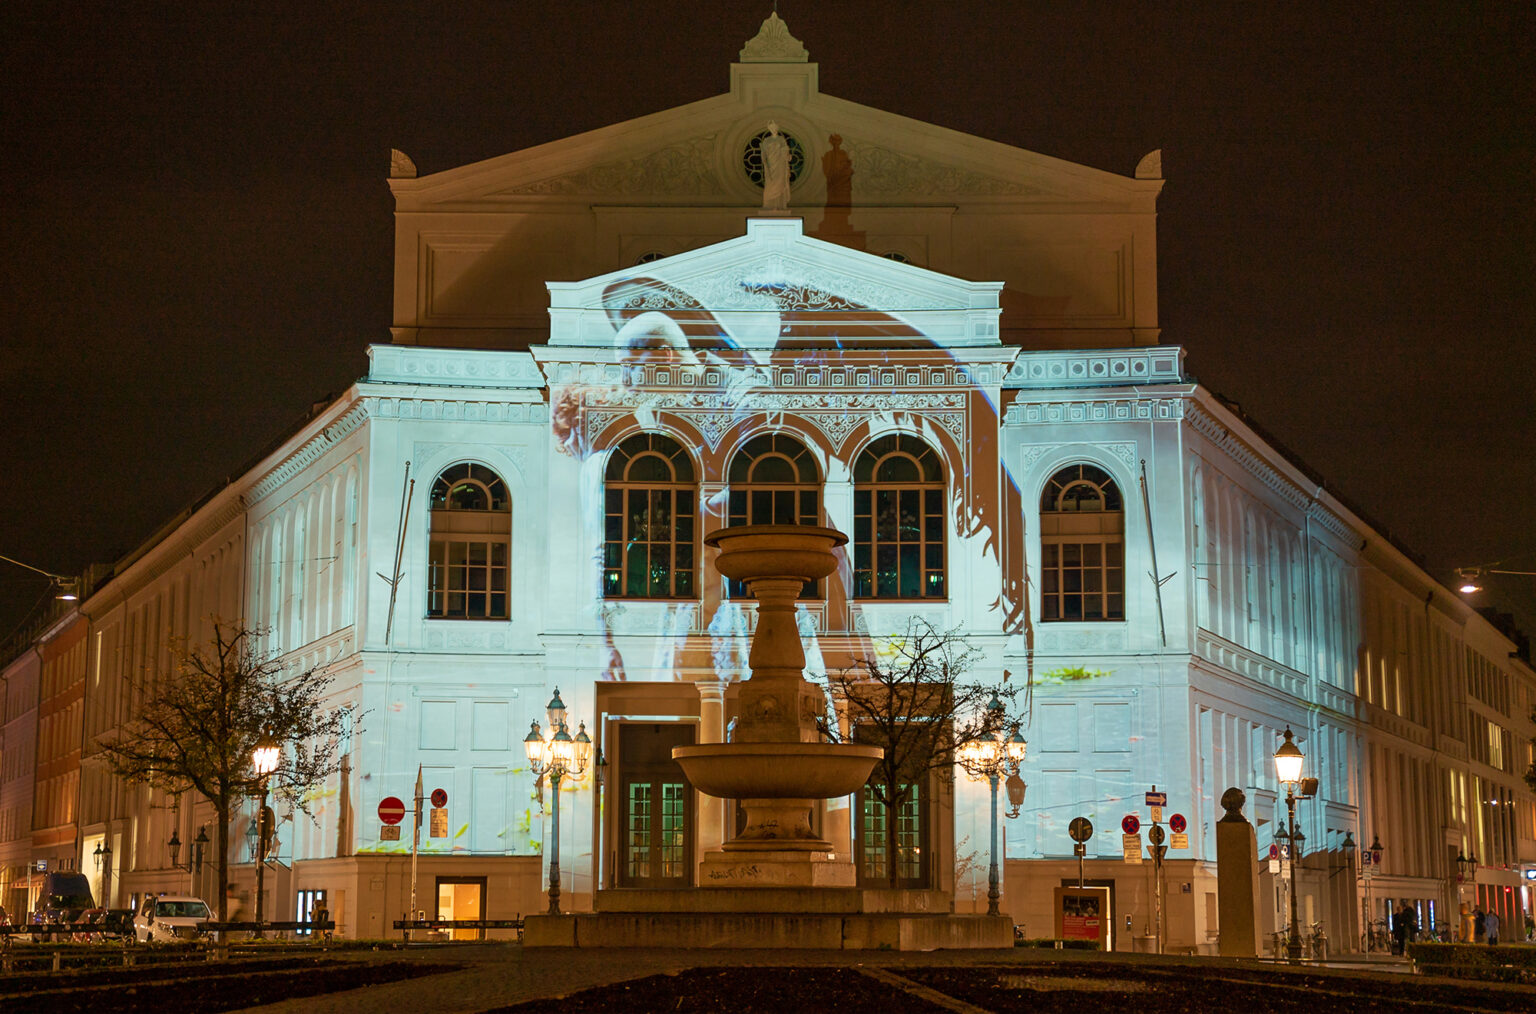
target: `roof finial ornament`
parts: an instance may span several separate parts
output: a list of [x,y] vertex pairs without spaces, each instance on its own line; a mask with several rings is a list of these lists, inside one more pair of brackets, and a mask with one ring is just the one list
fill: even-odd
[[808,52],[802,43],[791,35],[786,23],[778,16],[776,2],[775,8],[768,18],[763,21],[757,34],[747,42],[740,52],[740,63],[808,63]]

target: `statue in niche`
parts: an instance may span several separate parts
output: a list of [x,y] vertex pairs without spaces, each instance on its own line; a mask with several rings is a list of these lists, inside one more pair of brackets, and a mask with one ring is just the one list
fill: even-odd
[[769,134],[761,143],[761,153],[764,167],[763,210],[772,213],[784,213],[788,210],[790,181],[790,153],[788,144],[781,134],[776,121],[769,121],[767,127]]

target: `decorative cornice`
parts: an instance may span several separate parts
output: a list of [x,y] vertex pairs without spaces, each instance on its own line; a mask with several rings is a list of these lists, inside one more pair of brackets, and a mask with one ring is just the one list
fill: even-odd
[[248,503],[253,505],[265,499],[360,427],[370,416],[369,399],[358,399],[344,413],[254,482],[246,493]]
[[1293,482],[1268,463],[1250,446],[1196,402],[1190,400],[1184,416],[1189,426],[1258,478],[1268,487],[1325,529],[1350,542],[1359,534],[1337,514],[1315,499],[1311,492]]
[[605,163],[576,172],[529,182],[498,191],[499,195],[580,195],[635,196],[658,195],[707,196],[725,192],[715,165],[716,134],[708,134],[675,143],[640,156]]
[[543,388],[545,379],[528,352],[449,349],[396,345],[371,345],[368,349],[370,364],[368,382],[382,383],[434,384],[445,386],[496,388]]
[[638,290],[619,308],[634,310],[696,309],[701,306],[715,311],[728,310],[823,312],[836,313],[838,324],[846,330],[859,321],[849,315],[868,311],[871,323],[890,323],[889,313],[917,310],[972,310],[968,297],[940,299],[931,294],[838,270],[824,261],[782,252],[766,252],[723,266],[711,265],[694,273],[682,272]]
[[1003,380],[1003,387],[1011,389],[1049,389],[1075,387],[1098,387],[1133,384],[1138,385],[1185,382],[1182,369],[1184,350],[1178,346],[1062,352],[1023,352]]

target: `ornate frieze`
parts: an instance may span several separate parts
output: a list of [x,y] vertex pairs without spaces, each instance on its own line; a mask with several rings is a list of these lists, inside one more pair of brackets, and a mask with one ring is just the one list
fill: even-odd
[[1026,444],[1022,446],[1020,457],[1020,474],[1025,473],[1037,463],[1041,458],[1067,447],[1077,448],[1085,444],[1113,455],[1133,474],[1138,473],[1137,445],[1135,441],[1070,441]]
[[851,157],[855,172],[855,190],[863,196],[920,194],[926,196],[1044,196],[1046,192],[1019,182],[893,150],[868,142],[845,140],[842,147]]
[[873,321],[889,323],[889,313],[917,310],[965,310],[969,305],[839,271],[829,263],[773,251],[730,264],[727,271],[716,266],[692,275],[681,273],[668,282],[654,281],[630,295],[624,306],[631,309],[690,309],[731,310],[836,312],[840,324],[852,323],[847,314],[869,312]]
[[1129,649],[1129,633],[1126,624],[1096,624],[1092,626],[1062,626],[1043,623],[1036,626],[1036,651],[1043,654],[1119,653]]
[[894,389],[996,387],[1002,380],[1007,367],[1005,363],[962,363],[951,361],[935,363],[828,363],[809,360],[804,362],[731,368],[669,365],[560,362],[548,364],[551,385],[588,384],[620,385],[633,389],[644,388],[737,391],[773,387],[783,390],[813,391],[880,388]]
[[1182,418],[1184,413],[1184,401],[1180,398],[1159,399],[1128,399],[1057,402],[1016,402],[1007,408],[1003,421],[1005,426],[1012,425],[1175,420]]
[[429,398],[370,398],[371,414],[380,419],[466,421],[474,422],[543,424],[549,416],[544,402],[501,402],[435,399]]
[[370,359],[368,381],[378,383],[430,383],[443,385],[506,388],[540,388],[544,386],[544,378],[532,356],[523,352],[430,348],[398,345],[371,345],[368,350]]
[[619,196],[671,195],[704,196],[724,193],[715,163],[716,135],[712,133],[678,142],[640,156],[604,163],[576,172],[525,183],[499,192],[508,195],[600,195]]
[[1089,387],[1125,384],[1178,383],[1186,382],[1182,370],[1183,349],[1177,346],[1063,352],[1025,352],[1020,355],[1003,381],[1004,388],[1025,389],[1047,389],[1067,387]]

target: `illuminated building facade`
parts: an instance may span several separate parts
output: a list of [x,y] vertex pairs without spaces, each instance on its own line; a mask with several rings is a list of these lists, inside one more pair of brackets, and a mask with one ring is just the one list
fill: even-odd
[[[206,636],[208,616],[243,617],[295,664],[329,666],[337,697],[364,710],[343,775],[318,792],[318,824],[282,813],[267,911],[284,918],[324,895],[349,936],[384,936],[408,905],[410,833],[386,841],[374,811],[386,795],[409,799],[416,776],[448,793],[448,836],[423,839],[419,906],[441,916],[502,918],[540,910],[549,801],[526,768],[521,739],[556,687],[608,761],[562,786],[564,907],[589,908],[595,888],[692,885],[702,853],[730,835],[734,812],[687,787],[669,749],[728,737],[754,608],[711,569],[701,538],[726,523],[824,523],[851,536],[840,572],[804,591],[800,621],[812,675],[847,665],[917,618],[962,633],[985,652],[984,679],[1034,682],[1023,813],[1005,823],[1004,907],[1033,937],[1050,934],[1051,889],[1077,874],[1066,823],[1090,817],[1087,877],[1111,887],[1117,948],[1145,947],[1152,921],[1150,866],[1122,862],[1119,822],[1154,784],[1188,820],[1190,845],[1167,856],[1166,946],[1209,951],[1215,938],[1214,824],[1225,788],[1243,787],[1265,853],[1284,802],[1270,757],[1289,725],[1321,790],[1299,810],[1307,843],[1299,877],[1306,920],[1322,919],[1338,947],[1359,937],[1363,894],[1343,838],[1386,845],[1371,905],[1409,898],[1440,922],[1459,900],[1530,910],[1521,873],[1536,866],[1536,811],[1525,783],[1534,674],[1507,640],[1185,371],[1181,349],[1159,343],[1154,206],[1163,181],[1156,152],[1125,177],[1008,147],[822,95],[813,65],[775,16],[742,52],[726,95],[428,177],[395,152],[396,254],[393,343],[370,348],[370,373],[263,459],[128,560],[79,608],[89,627],[83,746],[132,711],[114,689],[127,671],[164,664],[169,636]],[[193,840],[207,807],[120,785],[86,765],[77,841],[114,843],[113,898],[153,890],[217,891],[209,871],[171,869],[164,842]],[[929,785],[903,820],[902,882],[948,890],[959,912],[986,907],[986,787],[961,776]],[[817,814],[824,833],[848,848],[871,881],[885,862],[878,814],[858,796]],[[763,216],[761,149],[771,119],[791,142],[790,214]],[[252,848],[240,821],[233,836],[240,891],[250,891]],[[1456,884],[1458,851],[1479,856],[1475,883]],[[1279,890],[1267,878],[1264,929],[1278,925]]]

